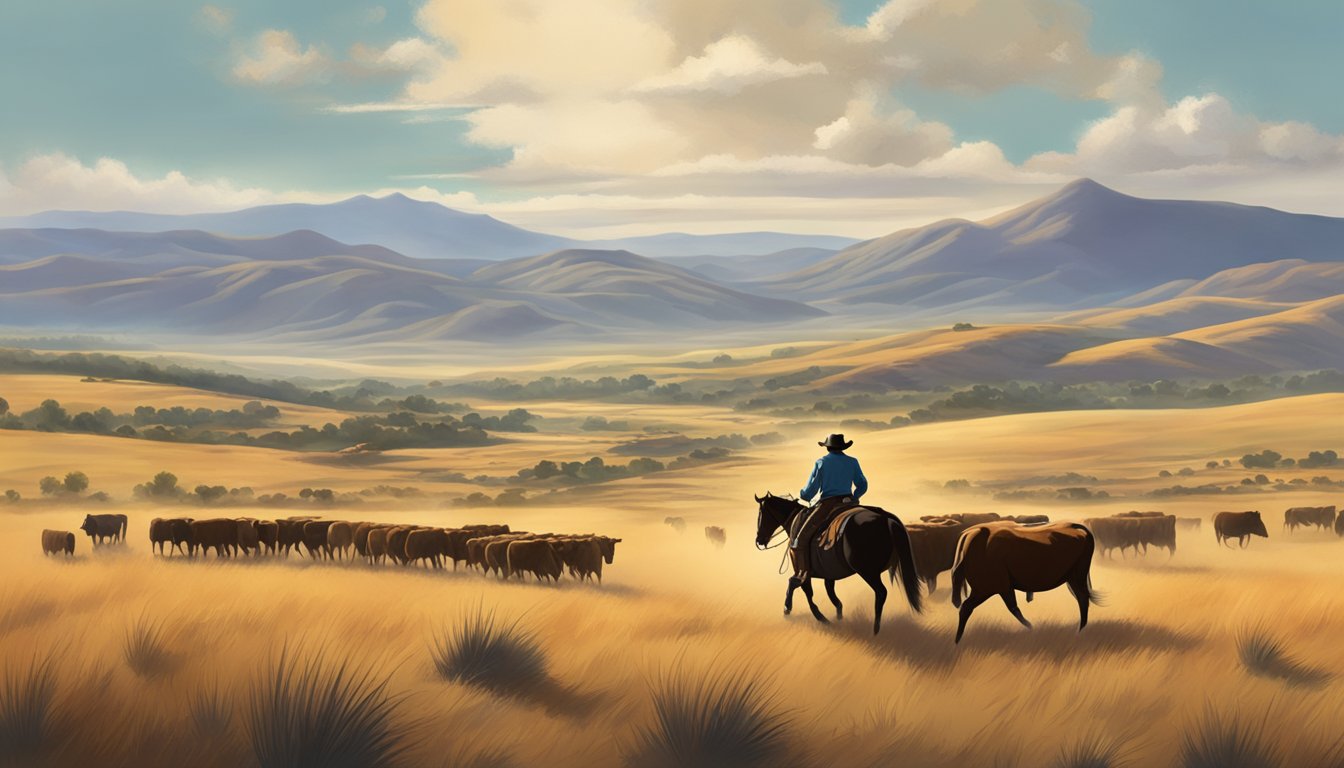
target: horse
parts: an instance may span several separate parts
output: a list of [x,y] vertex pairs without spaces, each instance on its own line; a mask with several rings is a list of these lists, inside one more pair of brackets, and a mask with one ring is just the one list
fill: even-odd
[[[909,536],[903,524],[892,515],[860,507],[844,528],[842,534],[831,549],[823,550],[815,539],[812,543],[810,580],[800,582],[795,576],[789,579],[783,613],[788,616],[792,610],[794,590],[801,586],[813,616],[821,623],[829,623],[814,601],[811,578],[821,578],[831,601],[835,607],[837,620],[843,620],[843,605],[834,592],[835,581],[857,574],[871,587],[875,595],[873,633],[879,633],[883,609],[888,593],[880,578],[884,570],[893,584],[898,574],[908,603],[915,612],[922,612],[922,599]],[[782,528],[787,536],[798,516],[809,508],[794,500],[775,496],[767,492],[764,497],[756,497],[758,512],[756,544],[758,549],[766,549],[775,532]]]

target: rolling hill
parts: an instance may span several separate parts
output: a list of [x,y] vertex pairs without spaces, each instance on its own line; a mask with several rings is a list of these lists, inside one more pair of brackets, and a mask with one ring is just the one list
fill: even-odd
[[1111,304],[1133,294],[1179,280],[1199,281],[1222,270],[1289,258],[1310,262],[1339,259],[1344,236],[1344,220],[1224,203],[1143,199],[1127,196],[1086,179],[1069,184],[1056,193],[980,223],[950,219],[852,246],[810,267],[755,283],[756,290],[781,295],[809,295],[831,303],[879,303],[912,307],[969,308],[1077,308]]
[[750,295],[715,283],[687,270],[623,251],[562,250],[544,256],[499,262],[412,259],[380,246],[349,246],[313,232],[296,232],[272,238],[232,238],[195,231],[156,233],[108,233],[91,230],[0,230],[0,323],[16,327],[264,337],[282,341],[461,339],[509,339],[540,333],[602,334],[635,329],[669,331],[727,323],[789,322],[824,314],[798,302]]

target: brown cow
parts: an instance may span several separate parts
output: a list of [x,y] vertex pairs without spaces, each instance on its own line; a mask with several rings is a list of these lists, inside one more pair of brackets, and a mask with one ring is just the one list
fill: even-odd
[[165,546],[171,546],[172,540],[172,528],[170,519],[158,518],[152,518],[149,527],[149,537],[151,544],[151,550],[157,554],[163,555]]
[[919,523],[910,523],[905,526],[909,537],[917,575],[927,586],[927,593],[931,594],[937,589],[937,581],[939,573],[952,569],[960,536],[967,526],[961,524],[953,520],[944,520]]
[[236,519],[238,536],[238,546],[243,555],[253,554],[259,556],[261,552],[259,533],[254,519],[246,518]]
[[232,519],[224,518],[194,521],[190,524],[192,544],[193,549],[199,547],[203,556],[207,549],[214,549],[217,558],[224,557],[228,555],[236,554],[239,542],[238,522]]
[[49,530],[42,530],[41,538],[44,555],[64,554],[68,556],[74,556],[75,538],[73,532]]
[[504,578],[517,574],[521,579],[526,573],[531,573],[540,581],[551,579],[558,582],[563,572],[563,565],[552,541],[544,539],[523,539],[507,542],[500,542],[506,549],[505,553]]
[[1214,524],[1216,539],[1220,544],[1236,538],[1240,547],[1245,548],[1250,537],[1254,535],[1268,538],[1268,533],[1259,511],[1245,511],[1241,512],[1219,512],[1214,519]]
[[255,522],[260,545],[265,549],[268,554],[273,555],[277,554],[277,548],[279,536],[279,526],[277,522],[272,520],[261,520]]
[[1297,507],[1286,509],[1284,516],[1284,527],[1293,532],[1299,527],[1315,526],[1322,530],[1330,530],[1335,523],[1336,507],[1332,505],[1319,507]]
[[1049,523],[1050,519],[1048,515],[1042,514],[1026,514],[1004,517],[1003,519],[1025,525],[1033,525],[1045,523]]
[[298,551],[304,540],[303,532],[305,524],[313,518],[303,517],[305,518],[291,518],[281,519],[276,521],[278,527],[277,544],[287,558],[292,551]]
[[341,560],[349,558],[354,539],[354,525],[348,522],[336,521],[330,524],[327,533],[327,548],[333,559]]
[[1341,514],[1336,518],[1335,529],[1337,536],[1344,537],[1344,514]]
[[407,565],[409,561],[406,549],[406,542],[411,532],[418,530],[420,526],[399,526],[391,529],[387,536],[387,556],[392,560],[401,565]]
[[194,557],[196,546],[191,529],[192,518],[174,518],[169,520],[173,549],[179,552],[183,552]]
[[594,537],[565,537],[556,541],[555,549],[572,576],[585,581],[596,575],[601,578],[603,556],[600,544]]
[[373,523],[363,522],[354,528],[353,543],[356,554],[362,559],[368,559],[369,555],[368,548],[368,536],[375,526]]
[[319,520],[311,520],[302,523],[302,542],[311,559],[331,559],[332,555],[328,542],[328,530],[335,521]]
[[[1084,525],[1066,522],[1027,526],[1009,522],[977,524],[963,532],[959,541],[952,576],[952,603],[959,608],[959,619],[955,642],[960,642],[968,619],[975,608],[995,595],[1000,596],[1011,614],[1026,627],[1032,627],[1018,607],[1015,591],[1024,591],[1029,595],[1067,585],[1077,600],[1080,614],[1079,631],[1087,625],[1089,603],[1100,602],[1091,590],[1090,567],[1095,545],[1093,535]],[[969,583],[970,593],[963,603],[963,592]]]
[[124,541],[128,522],[127,516],[123,514],[100,514],[96,515],[86,515],[85,519],[80,528],[84,532],[92,539],[95,545],[100,545],[110,540],[114,543]]
[[726,542],[726,533],[723,527],[716,526],[706,526],[704,530],[706,539],[717,548],[722,548]]
[[419,560],[428,560],[428,565],[440,570],[443,566],[443,558],[447,553],[449,542],[448,533],[441,529],[425,528],[410,531],[405,542],[405,549],[407,561],[412,563]]
[[370,564],[380,564],[385,560],[387,553],[387,535],[392,527],[385,527],[381,526],[373,528],[369,531],[367,545]]
[[1095,538],[1095,543],[1104,556],[1110,556],[1111,549],[1119,549],[1123,557],[1126,549],[1132,546],[1137,556],[1140,546],[1140,533],[1137,519],[1108,516],[1107,518],[1090,518],[1082,521],[1092,532]]
[[998,521],[1002,519],[998,513],[992,512],[987,512],[983,513],[952,513],[940,515],[929,515],[920,517],[922,522],[931,522],[940,519],[946,519],[953,520],[966,526],[990,522]]

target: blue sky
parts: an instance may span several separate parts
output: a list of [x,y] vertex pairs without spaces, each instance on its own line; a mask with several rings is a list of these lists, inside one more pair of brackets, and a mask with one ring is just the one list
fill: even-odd
[[[827,230],[867,234],[943,207],[968,215],[998,208],[1083,173],[1138,192],[1239,197],[1290,208],[1328,210],[1342,196],[1326,179],[1344,147],[1344,100],[1333,98],[1335,73],[1344,71],[1344,3],[1321,0],[998,0],[845,0],[840,6],[809,0],[815,15],[788,29],[778,0],[746,4],[747,11],[693,24],[672,4],[646,14],[634,0],[584,0],[560,7],[586,10],[578,36],[609,23],[614,42],[563,45],[569,21],[523,10],[509,16],[475,0],[396,2],[219,0],[212,5],[174,0],[48,0],[0,7],[0,215],[45,207],[211,207],[399,189],[551,229],[639,227],[633,211],[645,211],[648,226],[721,231],[773,221],[806,223],[787,210],[814,209]],[[481,41],[539,40],[538,62],[498,61]],[[1126,95],[1097,96],[1127,65],[1144,74]],[[389,102],[404,109],[336,113],[332,107]],[[627,62],[639,76],[613,86],[608,76]],[[985,46],[1005,45],[1006,64],[982,55]],[[648,35],[648,45],[623,50],[619,40]],[[569,81],[544,71],[574,66]],[[1016,30],[1016,39],[996,40],[994,29]],[[869,201],[856,208],[839,202],[847,197]],[[781,213],[763,213],[774,197]]]

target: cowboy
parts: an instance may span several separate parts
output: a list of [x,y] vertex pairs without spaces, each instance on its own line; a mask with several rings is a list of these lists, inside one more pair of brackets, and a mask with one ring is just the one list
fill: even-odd
[[809,503],[820,491],[820,501],[807,513],[790,546],[796,571],[795,578],[805,582],[810,576],[810,545],[813,538],[840,509],[857,503],[869,487],[858,460],[844,453],[854,442],[846,441],[843,434],[833,434],[817,445],[827,448],[827,454],[817,460],[807,485],[800,493],[802,500]]

